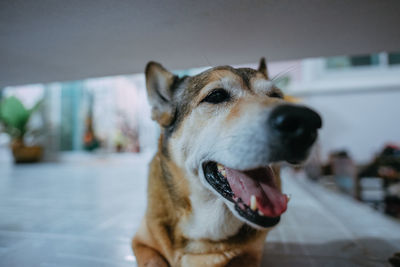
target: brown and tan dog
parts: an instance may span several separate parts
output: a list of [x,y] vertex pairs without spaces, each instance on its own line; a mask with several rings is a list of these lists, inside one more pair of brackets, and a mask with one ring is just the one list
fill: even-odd
[[148,63],[145,72],[149,100],[152,107],[152,118],[160,124],[161,132],[158,151],[150,165],[148,188],[147,210],[141,225],[132,242],[133,249],[139,266],[260,266],[264,242],[268,229],[279,222],[280,216],[287,208],[288,197],[280,191],[279,161],[299,162],[305,159],[317,136],[317,131],[321,126],[321,120],[318,114],[305,107],[284,102],[282,93],[268,78],[265,61],[262,59],[258,70],[225,66],[213,68],[193,77],[177,77],[155,62]]

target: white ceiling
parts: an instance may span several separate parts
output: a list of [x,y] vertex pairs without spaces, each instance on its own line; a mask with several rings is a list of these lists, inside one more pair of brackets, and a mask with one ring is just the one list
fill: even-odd
[[400,0],[291,0],[245,1],[239,0],[211,1],[167,0],[160,1],[98,0],[87,1],[79,0],[1,0],[0,5],[0,87],[10,85],[43,82],[71,80],[91,77],[142,72],[147,60],[157,60],[172,69],[224,64],[240,64],[258,61],[259,57],[265,56],[271,61],[309,57],[400,50]]

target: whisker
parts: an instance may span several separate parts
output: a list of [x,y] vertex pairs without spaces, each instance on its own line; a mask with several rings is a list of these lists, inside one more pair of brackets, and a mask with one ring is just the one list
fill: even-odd
[[294,70],[299,68],[299,66],[298,65],[294,65],[287,68],[287,69],[280,72],[273,77],[271,79],[272,82],[274,82],[281,77],[286,74]]
[[211,63],[206,55],[203,55],[203,56],[206,61],[208,65],[208,66],[212,67],[214,65],[212,64]]

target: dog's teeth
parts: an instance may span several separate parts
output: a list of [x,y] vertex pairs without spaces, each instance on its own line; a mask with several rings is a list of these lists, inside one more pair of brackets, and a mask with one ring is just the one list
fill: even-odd
[[261,216],[264,216],[264,213],[262,211],[258,210],[258,214]]
[[250,207],[254,212],[257,208],[257,206],[256,197],[253,195],[251,195],[250,202]]
[[220,164],[217,164],[217,168],[220,173],[225,177],[226,177],[226,171],[224,166]]
[[292,195],[291,194],[286,194],[287,203],[289,203],[290,199],[291,201]]
[[224,169],[220,171],[221,174],[225,177],[226,177],[226,173],[225,169]]

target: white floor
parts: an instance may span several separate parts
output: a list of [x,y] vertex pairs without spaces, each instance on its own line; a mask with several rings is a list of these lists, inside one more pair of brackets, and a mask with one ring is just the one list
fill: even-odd
[[[124,155],[91,157],[83,154],[79,156],[65,155],[63,163],[50,163],[16,166],[0,160],[0,266],[45,266],[135,266],[135,261],[130,248],[130,240],[137,228],[145,208],[145,196],[147,165],[150,155],[143,157]],[[376,212],[368,207],[340,194],[328,190],[286,170],[283,174],[284,191],[292,195],[288,210],[282,217],[282,221],[270,234],[267,239],[263,261],[263,266],[389,266],[386,259],[395,252],[400,250],[400,223]]]
[[267,239],[263,264],[266,266],[390,266],[386,260],[395,252],[400,251],[400,222],[379,213],[364,204],[360,203],[341,193],[333,192],[290,172],[288,169],[283,173],[284,191],[293,195],[289,205],[289,209],[283,217],[281,222],[271,233]]

